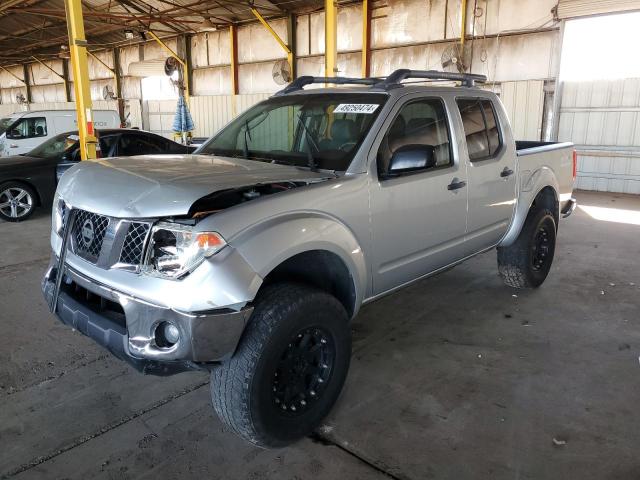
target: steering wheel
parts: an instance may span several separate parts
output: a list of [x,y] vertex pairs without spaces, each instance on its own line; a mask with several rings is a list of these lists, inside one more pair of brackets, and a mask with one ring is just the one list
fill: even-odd
[[348,141],[339,146],[339,150],[347,151],[354,147],[357,143],[356,141]]

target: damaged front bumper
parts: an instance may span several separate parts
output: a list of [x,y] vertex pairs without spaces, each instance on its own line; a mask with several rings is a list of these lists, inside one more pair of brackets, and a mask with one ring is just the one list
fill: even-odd
[[[148,302],[118,291],[91,279],[66,264],[55,313],[58,319],[89,337],[107,349],[117,357],[129,363],[144,374],[167,375],[195,369],[206,369],[209,364],[227,359],[233,354],[253,309],[248,305],[238,311],[229,309],[218,309],[210,311],[183,312]],[[54,292],[58,261],[54,255],[43,280],[42,287],[45,298],[50,305]],[[169,323],[178,328],[179,340],[171,346],[159,346],[156,330],[163,323]]]

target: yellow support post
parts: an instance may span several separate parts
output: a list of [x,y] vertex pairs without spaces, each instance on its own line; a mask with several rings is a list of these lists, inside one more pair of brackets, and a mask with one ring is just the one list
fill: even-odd
[[87,57],[87,42],[85,36],[81,0],[65,0],[65,4],[70,52],[73,74],[78,126],[80,142],[81,160],[95,159],[97,141],[93,127],[92,108],[92,102],[90,92],[90,86]]
[[467,4],[467,0],[461,0],[461,25],[460,46],[464,47],[466,32],[466,18]]
[[325,0],[325,77],[332,77],[336,76],[337,70],[337,2],[334,0]]
[[371,15],[370,0],[363,0],[362,7],[362,54],[361,67],[362,77],[366,78],[370,76],[370,60],[371,38]]
[[184,99],[188,107],[190,98],[189,91],[190,88],[189,83],[189,75],[187,69],[187,63],[181,58],[152,31],[146,32],[172,57],[175,58],[182,67],[183,71],[183,77],[185,89],[184,94]]
[[275,39],[286,53],[287,57],[287,61],[290,68],[290,72],[294,71],[293,57],[293,53],[289,45],[287,45],[275,31],[264,17],[254,8],[250,9],[253,14],[262,24],[270,33]]

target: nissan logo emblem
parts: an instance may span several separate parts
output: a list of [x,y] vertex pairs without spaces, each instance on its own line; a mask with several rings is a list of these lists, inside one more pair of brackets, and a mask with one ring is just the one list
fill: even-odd
[[89,247],[92,243],[94,239],[95,235],[94,226],[91,220],[87,219],[82,225],[81,234],[82,241],[86,247]]

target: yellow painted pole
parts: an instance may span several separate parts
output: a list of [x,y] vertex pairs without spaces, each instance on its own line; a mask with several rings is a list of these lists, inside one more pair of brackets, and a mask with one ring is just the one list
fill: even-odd
[[332,77],[336,76],[337,70],[337,2],[334,0],[325,0],[325,77]]
[[291,49],[287,43],[283,41],[279,35],[275,31],[264,17],[254,7],[251,10],[253,14],[262,24],[270,33],[275,39],[286,53],[288,63],[290,68],[290,72],[293,72],[294,67],[293,62],[293,53]]
[[461,25],[460,46],[464,47],[466,32],[466,20],[467,4],[467,0],[461,0]]
[[370,58],[371,36],[371,17],[370,0],[363,0],[362,5],[362,48],[361,71],[361,76],[365,78],[370,76]]
[[190,97],[189,92],[189,75],[187,69],[187,65],[185,61],[181,58],[152,31],[146,32],[167,52],[170,56],[174,58],[179,62],[183,69],[183,78],[185,87],[184,96],[186,104],[189,106]]
[[87,59],[87,42],[85,38],[81,0],[65,0],[65,4],[71,61],[73,74],[78,126],[80,141],[81,160],[96,159],[96,147],[97,141],[93,127],[92,108],[92,102],[90,92],[90,84]]

